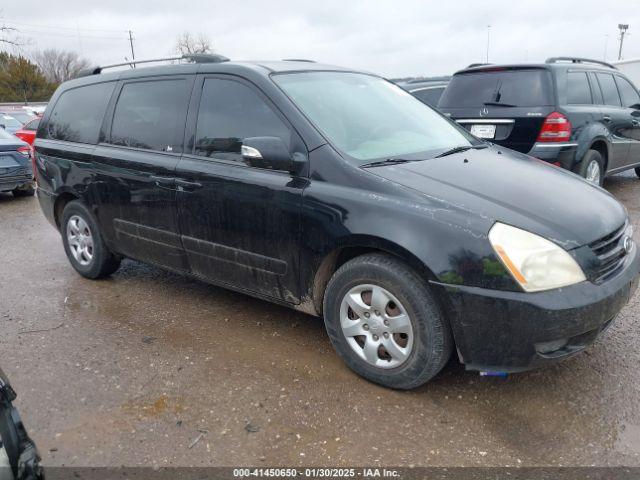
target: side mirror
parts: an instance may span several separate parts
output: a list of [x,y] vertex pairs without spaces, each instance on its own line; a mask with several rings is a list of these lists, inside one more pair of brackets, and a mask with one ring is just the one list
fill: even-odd
[[282,139],[278,137],[250,137],[244,139],[241,148],[241,153],[245,161],[250,165],[256,167],[275,170],[286,171],[293,173],[298,173],[299,164],[290,153],[288,148]]

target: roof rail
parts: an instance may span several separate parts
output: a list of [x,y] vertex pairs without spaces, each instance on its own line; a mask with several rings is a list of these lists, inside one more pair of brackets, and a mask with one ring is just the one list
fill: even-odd
[[316,61],[308,59],[293,58],[289,58],[287,59],[283,59],[283,61],[301,62],[312,63],[316,63]]
[[482,66],[493,65],[490,63],[473,63],[469,65],[465,68],[473,68]]
[[609,68],[616,69],[614,65],[603,61],[592,59],[577,57],[551,57],[546,60],[545,63],[557,63],[561,62],[582,63],[588,63],[597,64],[605,66]]
[[229,61],[229,58],[218,54],[206,54],[186,54],[178,56],[166,57],[154,59],[136,60],[102,66],[97,66],[86,69],[79,72],[78,77],[81,77],[100,74],[103,70],[113,68],[124,66],[130,66],[134,68],[139,64],[181,60],[187,60],[193,63],[220,63]]

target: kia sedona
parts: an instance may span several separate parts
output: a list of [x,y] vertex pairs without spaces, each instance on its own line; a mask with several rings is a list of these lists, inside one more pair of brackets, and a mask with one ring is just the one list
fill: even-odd
[[483,142],[397,86],[375,75],[306,61],[234,62],[220,56],[187,56],[184,63],[122,70],[98,67],[58,87],[40,123],[35,143],[39,201],[46,218],[59,230],[69,263],[83,276],[94,280],[114,273],[126,256],[323,318],[328,337],[345,364],[365,378],[390,388],[409,389],[425,383],[440,371],[454,352],[467,369],[485,372],[516,372],[553,363],[585,349],[610,325],[636,288],[639,264],[625,207],[603,190],[570,173],[523,154]]
[[541,64],[497,65],[483,65],[456,72],[439,102],[438,108],[477,136],[491,142],[541,159],[572,171],[600,186],[606,176],[634,168],[640,177],[640,96],[636,87],[624,74],[608,63],[588,59],[569,57],[554,57]]

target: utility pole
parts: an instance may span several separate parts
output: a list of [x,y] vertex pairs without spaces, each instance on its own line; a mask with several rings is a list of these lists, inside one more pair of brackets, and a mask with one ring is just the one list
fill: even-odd
[[629,25],[627,24],[619,24],[618,27],[620,31],[620,42],[619,49],[618,60],[622,60],[622,51],[624,38],[625,34],[629,27]]
[[486,63],[489,63],[489,56],[490,38],[490,33],[491,25],[487,25],[487,36],[486,55]]
[[[133,62],[135,59],[134,49],[133,42],[133,35],[131,30],[128,31],[129,37],[131,51],[132,59]],[[133,67],[135,68],[135,63],[133,63]]]

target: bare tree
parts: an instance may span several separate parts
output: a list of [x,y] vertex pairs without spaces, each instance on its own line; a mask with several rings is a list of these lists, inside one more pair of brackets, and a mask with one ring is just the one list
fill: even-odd
[[176,52],[183,55],[188,54],[194,54],[213,53],[213,48],[210,39],[205,34],[201,33],[194,37],[190,32],[185,32],[178,37],[175,47]]
[[75,51],[63,51],[55,49],[45,49],[47,50],[37,51],[32,54],[33,60],[49,82],[56,83],[60,83],[73,78],[77,76],[80,70],[88,68],[90,65],[89,61],[80,57]]

